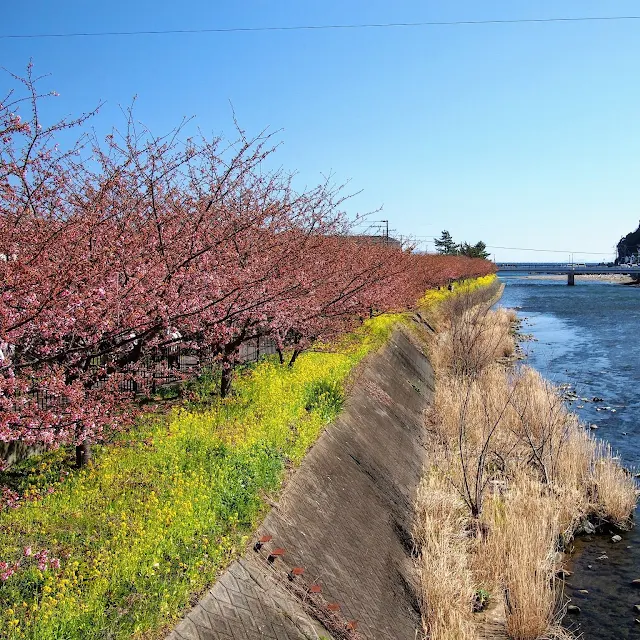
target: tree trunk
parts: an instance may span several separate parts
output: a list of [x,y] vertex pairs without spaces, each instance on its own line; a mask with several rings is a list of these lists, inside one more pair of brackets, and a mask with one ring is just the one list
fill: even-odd
[[289,367],[293,367],[294,364],[296,360],[300,353],[300,351],[299,349],[295,349],[292,355],[288,365]]
[[227,397],[231,392],[232,383],[235,366],[239,358],[239,351],[240,347],[247,337],[246,328],[233,340],[225,345],[222,351],[222,370],[221,377],[220,396],[223,398]]
[[279,359],[280,364],[283,365],[284,365],[284,354],[281,348],[277,347],[276,349]]
[[220,395],[223,398],[227,397],[231,391],[233,375],[233,367],[229,365],[228,367],[223,366],[222,370],[221,379]]
[[92,452],[90,440],[86,439],[76,446],[76,466],[79,468],[83,468],[91,461],[92,457]]

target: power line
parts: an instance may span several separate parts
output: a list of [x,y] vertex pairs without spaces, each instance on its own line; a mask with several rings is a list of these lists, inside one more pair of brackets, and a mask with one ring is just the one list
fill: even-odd
[[611,255],[612,251],[606,252],[578,251],[566,250],[532,249],[534,248],[508,247],[487,245],[486,244],[487,248],[498,249],[504,249],[525,251],[542,252],[550,252],[567,254],[571,253],[575,254],[590,255]]
[[640,16],[630,15],[624,16],[564,17],[507,19],[466,20],[374,23],[279,26],[212,28],[184,29],[117,31],[51,33],[21,34],[10,34],[0,35],[0,39],[32,39],[125,36],[199,34],[222,33],[244,33],[267,32],[305,31],[396,28],[463,26],[527,24],[638,21]]
[[[602,252],[567,250],[558,250],[534,248],[510,247],[490,245],[486,245],[487,248],[495,249],[540,252],[568,254],[597,255],[610,255],[616,251]],[[408,237],[418,240],[434,241],[438,238],[429,236],[419,236],[407,234]]]

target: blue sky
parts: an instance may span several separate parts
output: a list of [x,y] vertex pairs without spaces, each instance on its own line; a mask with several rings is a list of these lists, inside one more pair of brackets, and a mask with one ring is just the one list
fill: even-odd
[[[379,215],[400,233],[427,239],[448,228],[456,240],[483,241],[492,246],[556,249],[558,254],[493,249],[497,260],[566,260],[571,250],[580,261],[607,257],[580,255],[579,251],[610,252],[620,236],[636,228],[640,219],[640,82],[640,21],[464,26],[47,39],[0,39],[0,65],[20,73],[31,57],[38,72],[51,74],[45,84],[60,94],[47,115],[74,114],[106,101],[93,126],[100,132],[121,121],[120,109],[138,95],[136,115],[159,134],[175,126],[183,116],[196,116],[195,125],[208,132],[232,134],[231,102],[241,125],[251,134],[270,126],[281,142],[277,162],[297,172],[299,183],[316,183],[323,173],[333,172],[339,181],[350,180],[349,190],[363,192],[348,203],[349,213],[384,208]],[[0,34],[145,30],[531,18],[640,15],[640,2],[575,0],[568,1],[367,0],[195,2],[133,1],[90,2],[33,0],[27,8],[15,2],[4,8]],[[0,90],[6,89],[7,77],[0,77]]]

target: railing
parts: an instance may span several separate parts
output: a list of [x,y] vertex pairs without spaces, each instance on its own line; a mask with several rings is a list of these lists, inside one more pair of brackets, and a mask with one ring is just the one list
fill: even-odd
[[[99,389],[114,381],[119,391],[137,394],[154,393],[161,387],[179,382],[192,377],[204,369],[217,367],[217,359],[211,354],[200,352],[177,344],[168,347],[164,347],[149,355],[137,363],[109,376],[109,382],[105,380],[97,382],[94,388]],[[275,342],[269,337],[260,337],[241,344],[239,358],[241,363],[257,362],[261,357],[275,354],[277,351]],[[62,408],[67,404],[64,399],[42,389],[36,389],[29,393],[40,409],[45,410],[57,407]],[[100,366],[100,362],[95,362],[94,367]]]
[[609,266],[596,264],[574,263],[496,263],[498,271],[542,272],[553,273],[567,273],[572,272],[588,274],[601,274],[614,273],[631,274],[640,273],[640,265],[623,265]]

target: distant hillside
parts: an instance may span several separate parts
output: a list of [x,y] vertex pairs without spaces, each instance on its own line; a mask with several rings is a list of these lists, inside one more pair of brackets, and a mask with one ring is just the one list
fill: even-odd
[[637,258],[640,252],[640,224],[637,229],[622,238],[617,245],[617,263],[626,262],[632,257]]

